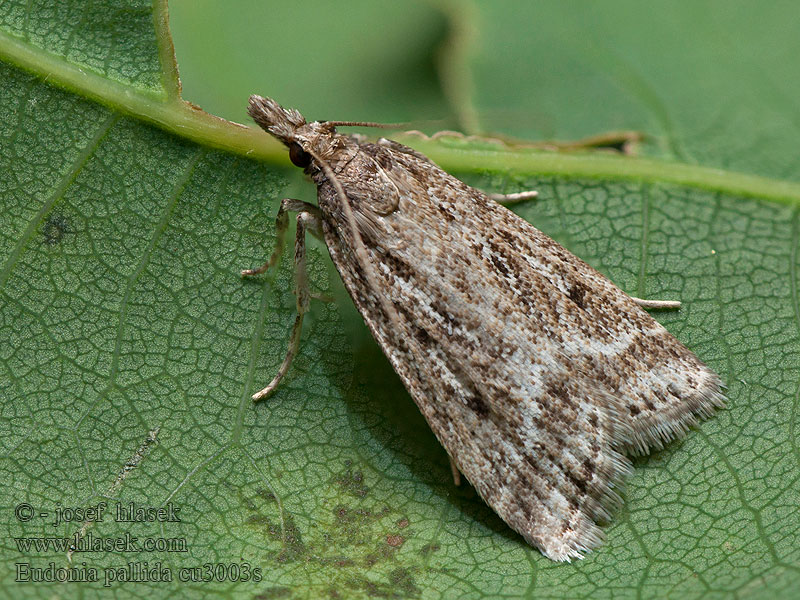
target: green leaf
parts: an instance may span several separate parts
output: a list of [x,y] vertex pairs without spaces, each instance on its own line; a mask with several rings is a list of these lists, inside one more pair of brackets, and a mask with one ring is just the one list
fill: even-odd
[[[314,118],[429,119],[428,132],[458,124],[466,131],[564,139],[623,129],[644,131],[643,158],[596,153],[556,153],[465,138],[406,139],[473,184],[504,191],[537,187],[542,200],[517,207],[518,212],[637,296],[683,300],[682,310],[655,316],[728,381],[729,407],[665,451],[639,459],[605,546],[575,564],[553,564],[523,542],[467,486],[453,487],[446,456],[358,317],[320,244],[311,245],[313,288],[338,297],[335,303],[314,302],[299,354],[277,394],[255,407],[248,396],[271,378],[284,355],[294,313],[290,260],[260,280],[242,281],[239,269],[262,263],[274,245],[273,218],[281,196],[315,197],[270,136],[212,117],[181,100],[163,2],[5,2],[0,19],[0,191],[0,375],[3,590],[16,597],[169,596],[238,598],[773,597],[800,589],[798,402],[798,206],[797,121],[792,108],[800,83],[791,67],[800,45],[790,6],[751,7],[746,3],[658,6],[619,2],[570,10],[561,3],[347,3],[347,10],[319,1],[299,8],[177,0],[171,10],[187,99],[223,116],[243,120],[247,93],[266,93]],[[101,551],[72,554],[73,576],[97,568],[99,583],[20,582],[19,578],[70,565],[65,551],[18,547],[34,537],[76,534],[84,540],[130,536],[185,540],[185,551]],[[113,508],[172,507],[179,522],[115,522]],[[169,571],[174,581],[121,582],[128,564]],[[54,525],[56,509],[88,507],[107,502],[103,520],[73,513],[75,520]]]

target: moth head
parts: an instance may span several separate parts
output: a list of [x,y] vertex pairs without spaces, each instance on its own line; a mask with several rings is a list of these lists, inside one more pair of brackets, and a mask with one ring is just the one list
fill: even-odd
[[304,169],[310,167],[314,155],[326,157],[342,143],[336,134],[334,124],[325,121],[308,123],[299,111],[292,109],[286,109],[270,98],[254,95],[250,97],[248,112],[258,125],[282,142],[288,149],[291,162],[295,165]]
[[270,98],[252,95],[249,100],[248,113],[260,127],[279,139],[288,146],[294,140],[297,130],[306,125],[306,121],[300,112],[294,109],[286,109]]

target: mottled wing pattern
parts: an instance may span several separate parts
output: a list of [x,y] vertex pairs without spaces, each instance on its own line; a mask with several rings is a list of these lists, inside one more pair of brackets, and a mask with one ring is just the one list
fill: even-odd
[[[345,284],[361,314],[443,446],[485,501],[511,526],[551,559],[568,560],[601,543],[603,535],[597,524],[621,501],[616,491],[631,467],[623,453],[641,453],[661,446],[723,403],[718,377],[610,281],[521,218],[440,169],[423,156],[399,144],[383,140],[377,144],[361,144],[359,153],[332,167],[347,193],[380,290],[373,289],[353,250],[355,243],[333,186],[320,182],[319,193],[326,243]],[[390,289],[395,321],[386,314],[378,296]]]

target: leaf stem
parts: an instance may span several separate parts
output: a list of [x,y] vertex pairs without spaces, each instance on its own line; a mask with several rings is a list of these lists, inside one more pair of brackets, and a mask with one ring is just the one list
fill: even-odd
[[624,179],[680,185],[740,196],[760,198],[793,205],[800,205],[800,182],[776,179],[750,174],[684,163],[596,152],[561,152],[499,146],[495,149],[453,145],[443,141],[422,139],[416,136],[406,136],[401,140],[449,170],[458,171],[473,171],[477,168],[524,175],[548,175],[602,179]]
[[[264,160],[289,164],[285,151],[280,144],[260,131],[216,117],[179,98],[179,84],[176,70],[173,77],[168,73],[171,49],[171,41],[167,47],[159,32],[160,57],[165,73],[162,79],[166,86],[162,93],[133,87],[108,78],[97,72],[68,61],[63,58],[4,32],[0,32],[0,59],[40,76],[47,82],[90,99],[125,115],[132,116],[171,132],[205,145]],[[156,14],[156,20],[166,26]]]

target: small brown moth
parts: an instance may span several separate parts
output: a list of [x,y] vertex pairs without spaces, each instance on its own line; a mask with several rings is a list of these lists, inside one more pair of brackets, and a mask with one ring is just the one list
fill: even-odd
[[372,143],[336,132],[336,126],[371,124],[347,122],[307,122],[298,111],[285,109],[272,99],[252,95],[248,112],[261,127],[287,145],[290,158],[318,187],[318,206],[291,199],[283,199],[277,218],[278,244],[270,260],[260,268],[243,271],[243,275],[262,273],[276,263],[283,249],[288,211],[298,212],[295,250],[297,314],[287,355],[272,383],[252,397],[259,400],[275,389],[298,349],[302,321],[309,304],[304,239],[306,229],[322,237],[350,295],[372,333],[450,457],[456,478],[460,470],[500,517],[548,558],[566,562],[603,543],[603,533],[596,523],[610,520],[610,512],[622,502],[618,490],[633,466],[625,455],[646,453],[681,435],[724,403],[719,377],[640,307],[673,306],[677,303],[645,301],[630,297],[595,270],[493,199],[448,174],[415,150],[385,138]]

